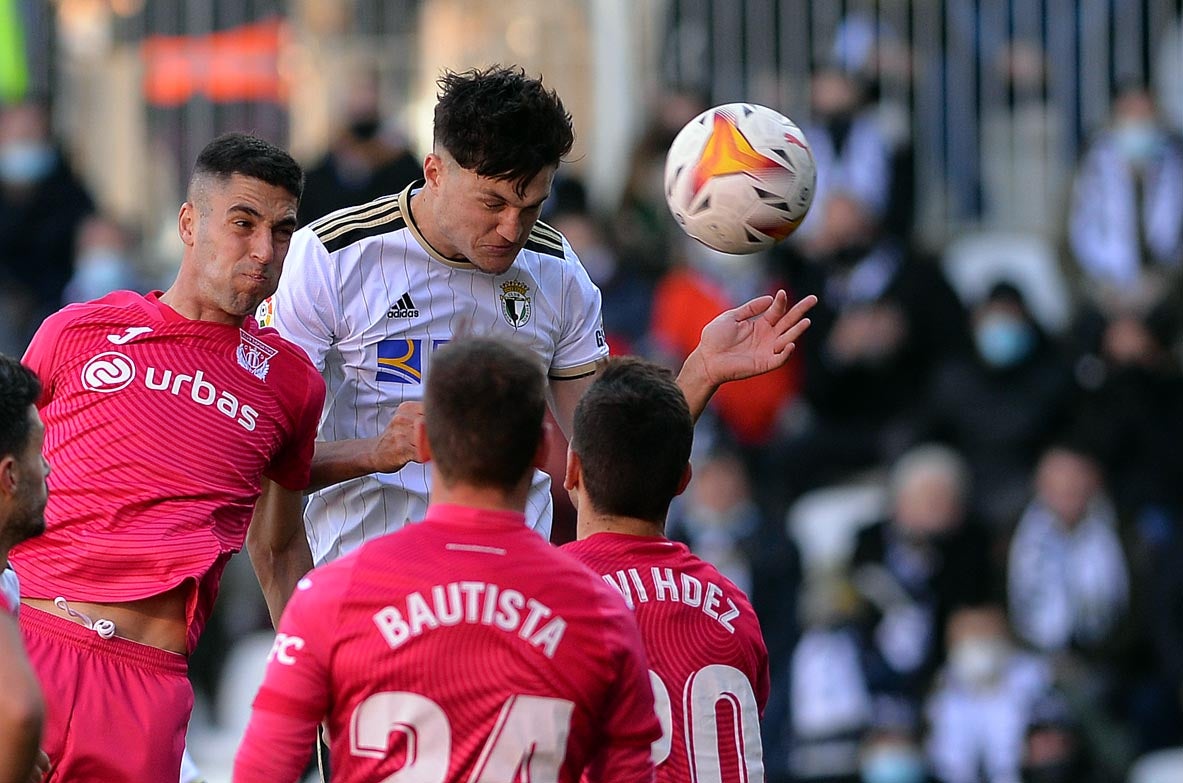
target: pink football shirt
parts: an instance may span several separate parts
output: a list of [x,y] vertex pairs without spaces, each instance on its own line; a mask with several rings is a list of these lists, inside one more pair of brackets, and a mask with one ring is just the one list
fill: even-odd
[[11,554],[26,596],[97,602],[129,601],[160,594],[190,579],[194,587],[188,605],[189,647],[193,648],[214,601],[221,573],[231,553],[241,550],[263,475],[292,490],[307,486],[316,431],[324,395],[324,384],[303,351],[248,318],[243,328],[187,319],[151,295],[117,292],[94,302],[70,306],[48,318],[37,332],[23,360],[37,374],[45,388],[38,404],[46,429],[45,454],[51,465],[46,533],[14,548]]
[[641,640],[626,605],[597,576],[526,528],[523,514],[432,505],[424,522],[371,541],[350,555],[311,572],[288,604],[235,771],[236,782],[292,780],[302,771],[307,745],[299,746],[284,770],[266,768],[284,731],[273,728],[277,714],[308,731],[327,716],[333,780],[345,783],[404,778],[430,782],[519,779],[574,783],[587,768],[590,779],[625,783],[653,780],[650,746],[659,733]]
[[764,780],[759,721],[769,696],[768,654],[756,616],[746,596],[711,565],[692,554],[685,545],[663,539],[600,532],[561,548],[593,569],[620,592],[634,610],[650,663],[657,711],[664,735],[654,749],[658,782],[675,783],[698,780],[744,783]]

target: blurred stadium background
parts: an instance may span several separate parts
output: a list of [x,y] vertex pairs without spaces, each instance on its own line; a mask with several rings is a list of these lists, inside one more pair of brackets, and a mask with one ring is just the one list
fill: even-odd
[[[838,782],[1183,781],[1183,463],[1179,280],[1183,254],[1183,9],[1181,0],[20,0],[0,0],[0,147],[20,135],[14,107],[30,102],[44,117],[72,196],[50,196],[34,213],[61,212],[61,222],[28,222],[38,178],[0,182],[0,350],[19,354],[38,319],[67,301],[125,285],[145,290],[171,280],[179,254],[174,220],[192,158],[212,136],[247,129],[282,144],[320,176],[310,194],[361,201],[368,187],[394,187],[429,147],[435,79],[442,69],[515,62],[559,90],[574,117],[578,142],[545,215],[566,233],[605,293],[605,314],[614,349],[677,362],[713,313],[777,284],[823,297],[816,325],[790,370],[721,398],[700,428],[695,483],[670,528],[752,594],[773,653],[774,695],[765,723],[769,781]],[[665,147],[684,121],[711,104],[742,100],[765,104],[800,122],[819,155],[819,200],[799,236],[777,252],[738,261],[706,252],[682,240],[663,206],[660,177]],[[192,664],[198,699],[191,746],[210,783],[225,777],[268,641],[265,612],[243,557],[226,579],[218,615]],[[16,240],[36,231],[58,238],[54,264]],[[570,531],[570,513],[559,496],[557,529]]]

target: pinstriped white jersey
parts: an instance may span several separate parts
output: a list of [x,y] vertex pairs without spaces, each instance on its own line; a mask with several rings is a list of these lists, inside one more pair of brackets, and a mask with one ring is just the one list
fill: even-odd
[[[326,381],[327,393],[320,431],[321,441],[374,437],[381,433],[402,401],[422,399],[424,377],[430,370],[432,352],[458,335],[506,337],[533,350],[553,378],[576,378],[590,373],[608,353],[602,330],[600,294],[562,235],[543,223],[536,224],[524,249],[506,273],[494,276],[480,271],[467,262],[444,258],[425,241],[412,220],[408,202],[418,182],[401,193],[333,213],[298,231],[292,240],[276,295],[259,307],[259,323],[276,327],[284,337],[304,348]],[[396,473],[368,475],[313,493],[304,512],[311,550],[318,565],[350,552],[365,541],[424,517],[430,484],[428,467],[412,462]],[[526,510],[528,524],[549,537],[552,518],[549,475],[536,471]]]

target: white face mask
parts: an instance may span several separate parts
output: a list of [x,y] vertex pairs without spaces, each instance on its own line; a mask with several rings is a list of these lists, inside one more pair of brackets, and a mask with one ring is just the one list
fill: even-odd
[[860,773],[863,783],[922,783],[926,779],[927,771],[923,757],[915,750],[906,746],[887,745],[873,748],[867,752],[860,765]]
[[32,184],[40,181],[46,177],[52,169],[55,161],[55,153],[51,145],[30,141],[10,142],[0,147],[0,180],[7,184],[20,186]]
[[107,248],[96,248],[85,253],[77,259],[75,272],[67,286],[65,294],[67,300],[73,302],[84,302],[99,298],[115,290],[134,287],[134,276],[130,264],[123,255],[116,250]]
[[959,642],[949,653],[948,663],[953,676],[963,683],[977,687],[989,685],[997,681],[1005,666],[1010,654],[1010,645],[1003,638],[973,637]]

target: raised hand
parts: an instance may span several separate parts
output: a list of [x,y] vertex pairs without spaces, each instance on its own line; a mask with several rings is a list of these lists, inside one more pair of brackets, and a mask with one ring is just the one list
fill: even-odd
[[693,415],[699,415],[719,385],[725,382],[744,379],[768,372],[784,365],[795,348],[795,342],[808,328],[811,322],[805,316],[818,301],[815,295],[806,296],[790,308],[787,293],[782,289],[773,296],[761,296],[719,315],[704,327],[699,344],[687,359],[678,377],[678,383],[686,394]]

